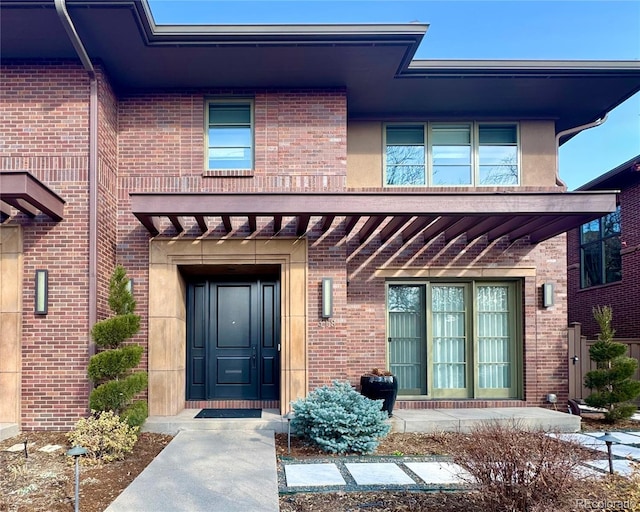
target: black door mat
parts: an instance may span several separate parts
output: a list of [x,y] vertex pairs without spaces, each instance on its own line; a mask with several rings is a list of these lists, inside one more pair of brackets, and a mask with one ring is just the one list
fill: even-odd
[[262,409],[202,409],[194,418],[261,418]]

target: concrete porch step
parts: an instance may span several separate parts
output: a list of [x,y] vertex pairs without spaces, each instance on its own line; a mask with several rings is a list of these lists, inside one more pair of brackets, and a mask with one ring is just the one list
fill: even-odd
[[262,418],[193,418],[202,409],[186,409],[174,416],[150,416],[146,421],[142,429],[143,431],[176,435],[178,431],[185,430],[272,430],[280,433],[287,432],[288,424],[287,420],[281,416],[278,410],[272,409],[262,409]]
[[[473,427],[485,422],[493,421],[514,423],[524,428],[541,429],[550,432],[575,432],[580,430],[580,417],[539,407],[506,407],[500,408],[432,409],[394,409],[394,414],[390,420],[393,432],[469,432]],[[174,434],[181,430],[271,430],[281,433],[288,432],[288,421],[275,409],[263,410],[261,419],[238,419],[226,418],[216,419],[193,418],[201,409],[186,409],[174,416],[150,416],[143,427],[143,431]]]
[[581,418],[577,416],[539,407],[506,407],[502,408],[430,409],[423,410],[413,409],[401,409],[395,410],[392,418],[392,432],[468,432],[483,423],[496,422],[514,424],[529,429],[539,429],[549,432],[575,432],[580,430]]
[[0,441],[19,435],[19,429],[17,423],[0,423]]

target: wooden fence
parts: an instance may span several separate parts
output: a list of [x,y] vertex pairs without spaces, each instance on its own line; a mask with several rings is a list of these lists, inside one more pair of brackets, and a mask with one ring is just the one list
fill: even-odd
[[[584,380],[584,375],[589,371],[595,368],[595,363],[592,362],[589,355],[589,348],[598,340],[590,340],[581,334],[581,325],[578,323],[574,323],[568,329],[569,399],[581,400],[590,394],[591,390],[583,386]],[[635,358],[640,361],[640,338],[617,338],[614,340],[627,345],[627,355]],[[640,369],[636,370],[635,379],[640,379]],[[640,406],[640,399],[638,402]]]

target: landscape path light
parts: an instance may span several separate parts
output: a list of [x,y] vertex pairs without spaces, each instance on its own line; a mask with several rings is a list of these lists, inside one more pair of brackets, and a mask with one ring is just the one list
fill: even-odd
[[620,440],[608,432],[605,432],[605,434],[597,438],[599,441],[604,441],[607,447],[609,467],[610,474],[614,473],[613,469],[613,465],[611,448],[613,443],[617,444],[621,442]]
[[68,456],[73,456],[75,460],[75,502],[74,507],[75,512],[79,512],[79,457],[86,454],[87,450],[81,446],[73,446],[67,453]]

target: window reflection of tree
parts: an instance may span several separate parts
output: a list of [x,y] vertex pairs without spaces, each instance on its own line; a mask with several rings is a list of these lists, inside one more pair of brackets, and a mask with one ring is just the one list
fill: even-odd
[[391,312],[415,312],[419,310],[421,299],[421,286],[399,285],[389,286],[388,297],[388,310]]
[[[480,167],[486,174],[481,177],[481,185],[517,185],[519,181],[519,174],[517,162],[517,155],[511,155],[502,159],[499,164],[495,164],[492,166],[480,163]],[[490,167],[488,171],[486,169]]]
[[620,207],[615,211],[601,218],[582,225],[580,232],[581,240],[582,288],[619,281],[622,279],[621,270]]
[[387,175],[386,177],[388,185],[416,185],[425,184],[424,146],[404,146],[396,145],[394,146],[387,146]]

